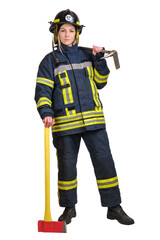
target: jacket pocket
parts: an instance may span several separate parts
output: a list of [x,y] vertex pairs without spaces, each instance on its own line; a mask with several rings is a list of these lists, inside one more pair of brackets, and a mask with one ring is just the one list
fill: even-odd
[[[60,72],[58,73],[60,84],[60,88],[62,89],[62,93],[63,97],[64,105],[69,105],[74,103],[74,101],[72,91],[71,84],[66,70],[65,69],[62,73]],[[70,111],[66,106],[66,113],[67,115],[71,115],[76,113],[75,110]]]

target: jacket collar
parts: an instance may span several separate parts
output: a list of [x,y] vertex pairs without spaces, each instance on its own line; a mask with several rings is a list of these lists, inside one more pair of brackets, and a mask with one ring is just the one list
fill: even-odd
[[[77,51],[78,47],[78,44],[77,43],[72,46],[72,47],[62,44],[62,49],[63,53],[69,54],[73,54]],[[57,46],[57,48],[60,52],[59,46]]]

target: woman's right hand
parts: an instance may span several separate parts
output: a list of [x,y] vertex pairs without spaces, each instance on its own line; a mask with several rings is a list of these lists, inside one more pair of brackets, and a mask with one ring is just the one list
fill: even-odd
[[55,123],[54,119],[50,116],[48,116],[44,118],[43,121],[45,127],[48,128],[54,125]]
[[93,45],[92,52],[95,56],[97,54],[95,53],[100,53],[103,48],[101,47],[100,47]]

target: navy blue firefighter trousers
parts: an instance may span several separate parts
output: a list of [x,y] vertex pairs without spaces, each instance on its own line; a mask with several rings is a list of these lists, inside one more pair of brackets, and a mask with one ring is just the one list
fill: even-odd
[[101,205],[105,207],[110,207],[115,206],[121,203],[120,190],[119,192],[118,180],[116,171],[110,148],[107,134],[106,129],[99,129],[101,130],[87,131],[82,133],[64,136],[56,137],[53,138],[53,144],[57,150],[58,166],[58,188],[59,202],[60,206],[65,207],[70,207],[74,206],[77,202],[77,169],[76,167],[81,138],[83,139],[88,150],[92,161],[97,182],[98,189],[100,194],[101,201]]

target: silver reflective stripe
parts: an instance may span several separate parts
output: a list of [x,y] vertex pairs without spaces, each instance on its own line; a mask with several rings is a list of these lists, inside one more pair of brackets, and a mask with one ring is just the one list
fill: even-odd
[[81,127],[83,127],[84,126],[83,121],[81,121],[77,123],[72,124],[74,123],[70,124],[60,125],[56,127],[55,125],[52,127],[53,131],[58,130],[62,130],[68,128]]
[[[94,82],[93,81],[93,86],[95,94],[95,98],[97,109],[98,110],[100,110],[100,103],[98,97],[97,89]],[[92,82],[92,79],[91,80]]]
[[64,70],[69,71],[67,70],[78,69],[82,69],[86,67],[92,67],[92,63],[90,62],[84,62],[82,63],[77,64],[79,63],[77,63],[70,65],[71,64],[67,65],[62,65],[58,67],[54,70],[54,76],[56,76],[59,72],[63,72]]
[[43,105],[48,104],[51,108],[52,102],[50,100],[44,97],[42,99],[41,97],[37,103],[37,108]]
[[63,78],[63,85],[62,86],[67,84],[66,78]]
[[[66,92],[67,103],[70,103],[69,93],[68,88],[64,88],[65,94]],[[63,78],[63,85],[62,86],[67,84],[66,78]]]
[[96,123],[100,123],[104,122],[104,118],[100,118],[102,119],[96,119],[88,121],[89,120],[84,120],[85,124]]
[[59,123],[63,122],[70,121],[78,119],[80,119],[81,121],[82,117],[83,116],[69,116],[61,119],[55,118],[55,123]]
[[54,82],[48,79],[38,77],[36,82],[39,83],[49,86],[53,88],[54,86]]
[[97,124],[105,124],[105,121],[103,116],[102,118],[98,119],[100,118],[95,119],[91,120],[93,119],[83,120],[85,121],[79,121],[76,123],[77,122],[73,123],[69,123],[67,124],[65,123],[61,125],[57,126],[54,125],[52,128],[53,132],[58,131],[60,131],[72,129],[78,127],[84,127],[88,125]]
[[[104,76],[100,75],[96,70],[95,68],[94,71],[94,80],[99,83],[103,83],[107,82],[107,81],[109,74]],[[98,76],[98,74],[99,74],[99,75]]]
[[80,120],[83,118],[81,117],[86,118],[91,116],[95,117],[100,116],[104,117],[104,115],[102,111],[98,112],[91,112],[87,113],[86,111],[86,113],[78,114],[75,116],[71,116],[65,117],[55,118],[55,123],[59,123],[68,121],[77,120],[79,119]]
[[58,189],[65,190],[69,190],[73,189],[77,187],[77,179],[76,179],[72,181],[58,181]]
[[78,182],[71,184],[60,184],[59,182],[58,186],[63,187],[68,187],[75,186],[77,183]]
[[[68,105],[70,103],[71,103],[69,95],[69,91],[68,88],[65,88],[66,96]],[[63,78],[64,85],[67,84],[66,78]]]
[[94,80],[99,83],[105,83],[107,81],[108,77],[102,79],[100,78],[96,75],[95,76],[96,79]]
[[93,115],[103,115],[103,111],[98,111],[100,112],[92,112],[86,113],[82,113],[83,117],[85,117]]
[[101,106],[98,96],[97,88],[95,82],[93,80],[93,76],[94,76],[93,72],[93,68],[87,67],[87,69],[88,73],[91,86],[92,91],[93,99],[95,103],[95,109],[99,111],[101,108]]
[[67,87],[66,89],[66,94],[68,105],[70,103],[69,92]]
[[115,181],[101,183],[98,183],[98,186],[110,185],[111,184],[118,183],[118,180],[113,180]]
[[110,188],[118,186],[118,180],[117,176],[109,179],[107,179],[97,180],[98,188],[101,189]]
[[63,72],[64,70],[69,71],[67,70],[72,70],[72,69],[71,65],[62,65],[58,67],[54,70],[54,76],[58,75],[59,72]]

